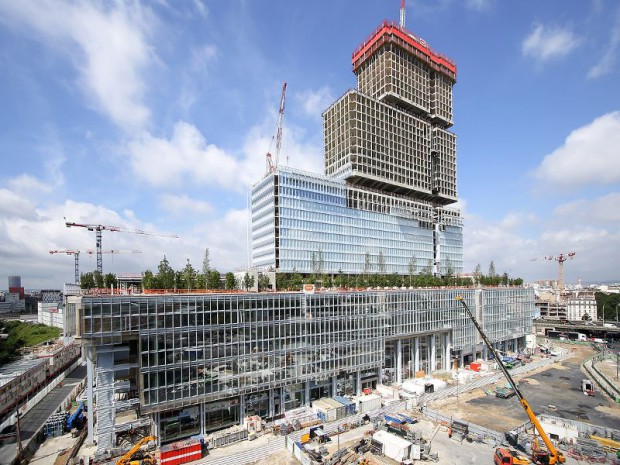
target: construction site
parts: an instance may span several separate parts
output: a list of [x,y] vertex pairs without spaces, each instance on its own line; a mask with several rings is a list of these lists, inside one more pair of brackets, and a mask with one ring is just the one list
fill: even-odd
[[[37,465],[80,463],[130,465],[318,463],[384,465],[430,462],[447,463],[546,464],[591,462],[612,463],[620,445],[617,365],[605,344],[554,339],[534,331],[535,295],[533,288],[506,285],[421,288],[399,286],[347,289],[306,282],[294,291],[275,289],[276,278],[268,292],[161,292],[124,289],[119,293],[67,296],[65,306],[74,327],[65,330],[80,343],[87,372],[86,388],[76,409],[85,419],[76,439],[62,434],[43,445]],[[453,132],[452,90],[458,76],[455,62],[406,29],[404,0],[401,4],[400,22],[383,21],[350,57],[358,88],[346,92],[323,112],[324,174],[308,173],[279,164],[286,86],[282,87],[274,155],[267,153],[266,171],[251,189],[250,249],[252,270],[272,273],[300,273],[305,280],[311,275],[414,275],[455,276],[463,271],[463,223],[458,208],[456,136]],[[102,231],[149,233],[110,226],[67,222],[66,227],[81,227],[96,233],[97,272],[102,273]],[[51,250],[73,256],[77,284],[80,250]],[[560,255],[560,296],[563,292],[563,263],[570,255]],[[64,449],[59,459],[49,450]],[[50,425],[69,420],[52,418]]]

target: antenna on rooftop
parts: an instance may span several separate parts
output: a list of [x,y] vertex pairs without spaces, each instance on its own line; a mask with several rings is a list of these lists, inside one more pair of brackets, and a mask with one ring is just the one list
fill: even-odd
[[405,4],[406,0],[401,0],[400,13],[400,25],[401,29],[404,29],[405,27]]

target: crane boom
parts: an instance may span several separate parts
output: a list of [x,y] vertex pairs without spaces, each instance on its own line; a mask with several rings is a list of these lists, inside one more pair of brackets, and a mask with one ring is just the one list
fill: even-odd
[[[279,108],[279,112],[277,125],[276,138],[276,145],[275,166],[278,167],[282,140],[282,126],[284,114],[285,107],[286,93],[287,84],[285,81],[283,84],[280,102]],[[288,165],[288,158],[287,163]]]
[[63,253],[74,256],[74,276],[75,284],[79,285],[80,281],[79,266],[79,260],[80,250],[71,249],[73,250],[50,250],[49,252],[50,254]]
[[65,223],[67,227],[80,227],[85,228],[90,231],[95,231],[96,235],[97,266],[97,271],[103,275],[102,264],[102,231],[123,232],[146,235],[177,238],[180,237],[176,234],[164,233],[157,233],[123,227],[97,224],[87,224],[71,222],[66,221]]
[[527,401],[524,397],[502,361],[493,345],[484,332],[461,295],[457,295],[456,300],[460,301],[467,314],[472,321],[488,348],[494,356],[502,372],[510,384],[526,413],[529,419],[545,444],[549,452],[549,465],[553,465],[557,463],[564,463],[566,459],[561,452],[557,450],[548,437]]

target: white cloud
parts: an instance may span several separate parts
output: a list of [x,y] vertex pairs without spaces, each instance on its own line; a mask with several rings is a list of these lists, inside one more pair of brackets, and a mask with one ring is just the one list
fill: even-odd
[[176,216],[184,215],[189,212],[195,214],[207,214],[213,212],[213,207],[209,203],[191,198],[186,195],[180,195],[180,196],[169,194],[165,194],[160,197],[160,203],[163,208]]
[[534,172],[534,176],[541,182],[552,187],[568,188],[578,188],[588,184],[592,184],[598,186],[620,182],[620,165],[618,161],[620,142],[620,112],[616,111],[597,118],[592,122],[571,132],[562,146],[546,156]]
[[532,31],[524,40],[522,44],[522,52],[524,56],[529,56],[539,62],[544,62],[556,58],[561,58],[571,53],[580,43],[580,39],[571,31],[567,28],[563,28],[551,26],[545,26],[541,24],[537,24]]
[[29,174],[23,174],[9,180],[8,184],[11,189],[24,196],[42,194],[46,194],[51,192],[53,186]]
[[608,45],[606,48],[604,53],[598,62],[589,70],[588,75],[589,78],[597,78],[607,74],[612,71],[617,59],[618,49],[620,46],[620,9],[618,9],[614,26],[612,29],[610,40]]
[[620,193],[614,192],[593,200],[586,199],[582,199],[559,205],[554,212],[554,216],[561,222],[579,222],[585,224],[620,224]]
[[310,90],[310,89],[294,94],[294,100],[300,104],[303,111],[306,115],[316,118],[321,118],[321,114],[336,100],[328,86],[324,86],[317,90]]
[[[175,123],[171,139],[156,137],[147,132],[130,142],[127,149],[134,175],[155,186],[178,186],[188,181],[203,186],[213,185],[226,190],[243,192],[260,178],[261,173],[266,172],[266,154],[270,145],[272,129],[266,130],[266,124],[254,127],[248,133],[239,156],[232,155],[216,145],[210,144],[198,129],[193,125],[183,121]],[[301,169],[315,171],[321,167],[322,148],[303,141],[303,131],[293,127],[286,127],[281,160],[284,165],[285,154],[290,154],[292,165]]]
[[44,43],[66,54],[73,63],[79,75],[78,81],[94,107],[109,117],[116,124],[124,129],[133,129],[144,126],[149,117],[149,109],[141,102],[145,87],[141,74],[151,61],[153,57],[147,38],[152,28],[152,21],[149,11],[134,2],[95,3],[82,1],[22,0],[18,2],[0,2],[0,11],[6,23],[14,27],[22,26],[23,33],[37,38]]

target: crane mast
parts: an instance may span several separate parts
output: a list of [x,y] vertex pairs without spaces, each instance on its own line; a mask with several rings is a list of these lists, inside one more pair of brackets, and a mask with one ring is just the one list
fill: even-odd
[[500,369],[508,381],[515,393],[520,403],[526,412],[530,421],[533,425],[545,444],[549,452],[549,459],[548,464],[553,465],[557,463],[564,463],[566,459],[561,452],[557,450],[548,437],[527,401],[522,394],[507,369],[504,365],[496,350],[488,338],[461,295],[457,295],[456,300],[460,301],[468,316],[471,320],[488,348],[494,356]]
[[405,1],[407,0],[401,0],[400,11],[400,26],[403,30],[405,27]]

